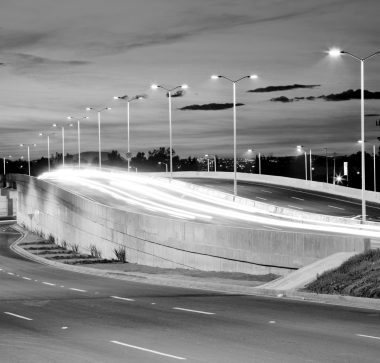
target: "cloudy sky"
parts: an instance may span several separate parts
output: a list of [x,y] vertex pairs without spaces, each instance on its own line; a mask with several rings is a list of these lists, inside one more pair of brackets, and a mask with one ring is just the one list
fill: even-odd
[[[234,79],[253,73],[260,77],[256,80],[244,80],[237,84],[237,101],[244,104],[238,107],[238,152],[240,156],[250,147],[263,154],[296,155],[295,146],[301,144],[320,154],[326,146],[331,153],[349,154],[360,150],[355,142],[360,138],[360,101],[356,99],[339,100],[343,91],[360,88],[360,64],[349,57],[331,59],[325,54],[328,49],[335,46],[364,57],[380,49],[380,23],[378,18],[380,4],[377,0],[100,0],[0,0],[0,156],[11,154],[18,156],[23,153],[17,145],[21,143],[38,143],[35,154],[46,155],[46,139],[38,136],[38,132],[54,132],[51,123],[65,124],[67,115],[85,116],[85,107],[112,107],[112,111],[102,112],[102,142],[104,150],[126,151],[126,103],[113,100],[113,96],[147,94],[147,99],[131,103],[131,148],[134,153],[168,145],[168,101],[163,90],[152,91],[149,86],[154,82],[170,88],[187,82],[189,88],[182,97],[173,98],[173,148],[182,157],[209,154],[232,155],[232,108],[214,110],[212,104],[232,103],[232,84],[224,80],[210,80],[210,74],[221,74]],[[366,120],[367,141],[376,143],[380,130],[375,124],[380,117],[379,93],[366,103]],[[90,113],[91,119],[82,122],[82,150],[97,150],[97,122],[95,113]],[[366,90],[380,92],[380,56],[366,62]],[[76,150],[76,130],[66,129],[66,150],[73,154]],[[62,150],[59,135],[53,137],[52,151]],[[321,97],[331,94],[339,97]]]

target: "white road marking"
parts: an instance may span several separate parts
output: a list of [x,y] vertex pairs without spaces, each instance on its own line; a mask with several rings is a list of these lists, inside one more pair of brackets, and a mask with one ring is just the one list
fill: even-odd
[[22,319],[30,321],[33,320],[33,319],[19,315],[13,313],[7,312],[3,312],[8,315],[9,315]]
[[157,303],[152,302],[151,305],[155,305]]
[[145,348],[128,344],[117,341],[111,340],[113,341],[109,341],[112,343],[139,350],[155,354],[171,358],[181,360],[186,360],[186,358],[173,355],[164,353],[158,351],[152,350]]
[[10,272],[6,273],[9,275],[14,275],[14,273]]
[[31,278],[25,277],[23,276],[22,278],[26,280],[33,280]]
[[65,326],[64,326],[60,328],[63,330],[65,330],[69,328]]
[[173,307],[174,310],[179,310],[184,311],[197,313],[209,315],[215,315],[215,313],[202,311],[188,309],[177,307]]
[[258,197],[255,198],[262,200],[268,200],[266,198]]
[[0,268],[0,271],[2,271],[4,270]]
[[263,226],[263,227],[268,228],[275,230],[281,230],[283,229],[275,227],[264,225]]
[[260,190],[263,192],[270,193],[271,194],[273,192],[266,190]]
[[364,337],[374,339],[380,340],[380,337],[367,335],[359,334],[355,334],[360,337]]
[[335,209],[344,210],[346,209],[344,208],[338,207],[330,205],[327,206]]
[[56,284],[47,282],[43,282],[41,283],[47,285],[52,286],[56,286]]
[[302,201],[304,201],[304,199],[292,196],[291,198],[294,199]]
[[112,298],[121,300],[130,301],[136,301],[134,299],[126,298],[115,296],[109,296]]
[[297,209],[302,210],[303,210],[303,208],[295,206],[289,205],[288,206],[288,207]]
[[275,324],[277,322],[273,320],[268,322],[270,323],[268,324]]
[[36,282],[38,282],[38,280],[33,280]]
[[74,288],[69,288],[70,290],[82,292],[86,292],[88,291],[80,289]]

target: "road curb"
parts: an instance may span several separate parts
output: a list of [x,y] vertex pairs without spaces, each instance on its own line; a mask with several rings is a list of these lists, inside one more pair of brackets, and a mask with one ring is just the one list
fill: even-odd
[[310,293],[293,289],[289,290],[265,289],[265,288],[236,285],[221,282],[197,281],[184,277],[180,280],[167,277],[159,277],[149,274],[139,275],[122,271],[106,270],[100,270],[95,268],[65,264],[57,261],[52,261],[28,252],[18,245],[27,237],[33,234],[16,225],[12,227],[17,230],[21,235],[10,247],[12,251],[27,259],[49,266],[73,272],[88,274],[96,276],[141,283],[157,285],[205,290],[228,294],[251,295],[255,296],[277,298],[285,300],[294,300],[315,303],[348,307],[355,308],[376,310],[380,310],[380,299],[376,299],[356,297],[340,295],[334,295]]

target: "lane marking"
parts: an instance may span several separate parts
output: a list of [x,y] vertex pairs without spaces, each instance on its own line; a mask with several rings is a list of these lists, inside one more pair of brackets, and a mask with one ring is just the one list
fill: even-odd
[[59,286],[62,288],[64,288],[64,285]]
[[9,275],[14,275],[14,273],[10,272],[6,273]]
[[66,326],[61,327],[62,330],[65,330],[69,328]]
[[272,192],[270,191],[264,190],[262,190],[260,191],[264,192],[272,194]]
[[68,288],[71,290],[81,292],[86,292],[88,291],[80,289],[74,288]]
[[288,206],[288,207],[297,209],[302,210],[303,210],[303,208],[295,206],[289,205]]
[[38,280],[33,280],[36,282],[38,282]]
[[294,199],[302,201],[304,201],[304,199],[292,196],[291,198]]
[[0,268],[0,271],[2,271],[4,270]]
[[364,337],[373,339],[380,340],[380,337],[373,336],[360,334],[355,334],[360,337]]
[[121,300],[130,301],[136,301],[134,299],[126,298],[115,296],[109,296],[112,298]]
[[341,210],[345,210],[345,208],[338,207],[330,205],[328,205],[328,207]]
[[283,229],[275,227],[264,225],[262,226],[268,228],[275,230],[281,230]]
[[25,277],[23,276],[22,278],[26,280],[33,280],[31,278]]
[[262,200],[268,200],[266,198],[258,197],[255,198]]
[[18,318],[30,321],[34,319],[32,319],[24,316],[19,315],[9,312],[4,312],[4,314],[10,315]]
[[52,286],[56,286],[56,284],[47,282],[43,282],[41,283],[47,285]]
[[132,348],[143,351],[167,357],[180,360],[186,360],[186,358],[173,355],[145,348],[128,344],[113,340],[109,342],[116,344],[131,348]]
[[184,311],[197,313],[209,315],[215,315],[215,313],[202,311],[194,310],[183,308],[177,307],[173,307],[174,310],[179,310]]

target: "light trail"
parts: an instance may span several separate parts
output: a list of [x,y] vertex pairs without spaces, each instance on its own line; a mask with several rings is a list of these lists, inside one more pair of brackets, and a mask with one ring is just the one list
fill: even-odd
[[72,191],[78,193],[77,185],[85,188],[80,195],[85,195],[85,189],[91,189],[106,196],[110,196],[130,206],[137,206],[146,210],[165,214],[177,218],[204,221],[209,221],[216,217],[255,223],[259,223],[279,227],[345,234],[368,237],[380,238],[380,227],[371,225],[353,225],[341,223],[332,223],[312,221],[306,219],[282,216],[248,205],[240,204],[230,200],[223,199],[219,192],[197,190],[193,189],[186,183],[179,181],[171,181],[167,179],[121,172],[102,171],[93,169],[63,169],[54,172],[43,174],[39,179],[55,182],[59,185],[68,184]]

